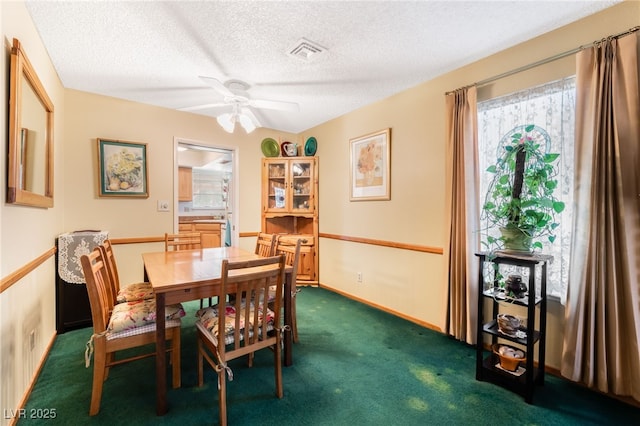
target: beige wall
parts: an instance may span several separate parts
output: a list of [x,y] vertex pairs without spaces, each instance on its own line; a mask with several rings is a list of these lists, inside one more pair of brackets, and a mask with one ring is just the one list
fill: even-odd
[[[444,247],[444,236],[442,226],[445,212],[443,207],[444,155],[443,137],[438,135],[439,122],[444,122],[444,107],[430,105],[429,101],[443,96],[444,89],[434,94],[429,86],[422,86],[374,104],[310,130],[318,140],[318,154],[320,158],[320,233],[326,233],[427,246]],[[320,239],[320,280],[324,284],[414,318],[440,327],[443,301],[443,257],[440,255],[326,239]],[[391,127],[391,201],[349,201],[349,139],[383,129]],[[357,272],[362,272],[363,282],[357,283]]]
[[[166,232],[173,232],[174,212],[157,212],[157,200],[169,200],[172,206],[177,206],[174,188],[175,163],[174,138],[187,139],[205,145],[236,147],[239,166],[236,177],[241,189],[239,212],[234,218],[240,232],[258,232],[260,225],[261,140],[267,137],[295,140],[294,135],[261,128],[248,135],[241,130],[231,134],[224,132],[213,118],[67,89],[65,100],[66,122],[64,170],[65,168],[65,230],[92,229],[108,230],[111,238],[120,238],[162,236]],[[149,199],[100,198],[97,194],[97,138],[146,143],[149,173]],[[142,280],[142,252],[164,248],[159,244],[136,245],[116,246],[116,254],[121,270],[123,283]],[[252,241],[242,241],[252,248]]]
[[[447,241],[443,225],[445,216],[444,191],[445,92],[474,83],[573,49],[610,35],[625,31],[640,24],[640,1],[620,4],[600,13],[447,74],[377,103],[368,106],[307,131],[318,138],[318,154],[321,158],[320,173],[320,232],[414,244],[444,247]],[[320,249],[320,280],[326,285],[409,316],[442,329],[444,325],[446,288],[445,279],[446,260],[441,256],[326,239],[322,239]],[[349,192],[348,139],[386,127],[392,128],[391,181],[391,201],[349,202]],[[479,98],[486,98],[575,74],[575,57],[571,56],[495,82],[479,89]],[[550,302],[548,318],[547,365],[559,369],[565,309],[558,302]],[[363,284],[356,283],[357,272],[363,272]]]
[[[303,140],[310,136],[317,137],[320,174],[320,232],[442,248],[447,244],[444,224],[444,93],[640,24],[640,2],[627,2],[569,26],[513,48],[316,127],[295,136],[260,128],[250,135],[224,133],[211,118],[70,90],[63,90],[22,2],[1,2],[1,27],[5,48],[0,71],[7,82],[8,47],[13,37],[19,38],[55,105],[55,205],[52,210],[0,205],[0,277],[5,277],[51,248],[58,233],[87,228],[107,229],[113,238],[158,236],[173,227],[173,214],[156,212],[157,199],[173,200],[174,137],[238,147],[240,197],[239,232],[256,232],[260,226],[260,141],[266,137]],[[445,260],[441,255],[359,244],[324,238],[320,242],[320,280],[325,285],[442,329],[444,317],[445,283]],[[50,260],[0,295],[0,323],[1,407],[16,408],[26,390],[38,362],[55,332],[54,261]],[[106,199],[96,197],[96,141],[98,137],[148,143],[150,197],[146,199]],[[392,129],[391,201],[349,202],[349,139],[388,127]],[[482,88],[479,96],[492,96],[573,73],[572,57]],[[123,283],[142,279],[141,253],[161,247],[156,244],[116,246]],[[558,369],[564,313],[560,304],[551,304],[549,321],[548,364]],[[39,331],[36,348],[24,356],[25,335],[33,328]],[[6,163],[2,162],[1,197],[5,198]],[[2,132],[7,135],[6,114],[1,114]],[[363,284],[356,284],[356,272],[363,272]],[[252,248],[253,241],[247,237],[241,244]],[[0,89],[7,99],[5,84]]]
[[[64,90],[22,2],[2,2],[0,8],[3,54],[0,60],[2,102],[1,126],[3,159],[0,163],[0,277],[4,277],[32,261],[52,248],[55,236],[63,229],[64,206],[61,198],[64,193],[62,162],[65,150],[59,144],[54,151],[54,166],[57,174],[54,183],[55,204],[52,209],[43,209],[6,205],[6,165],[7,141],[8,95],[10,52],[13,38],[19,39],[30,61],[56,108],[54,122],[54,139],[62,141],[64,133]],[[36,270],[0,294],[0,406],[3,410],[16,408],[32,378],[55,331],[54,259],[50,258]],[[32,349],[28,338],[33,332],[34,344]],[[1,423],[6,425],[7,421],[2,415]]]

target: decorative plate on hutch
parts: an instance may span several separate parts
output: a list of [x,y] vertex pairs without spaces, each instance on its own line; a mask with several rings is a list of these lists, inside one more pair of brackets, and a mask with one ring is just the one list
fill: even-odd
[[306,156],[311,156],[315,155],[317,148],[317,141],[315,137],[311,137],[307,139],[307,140],[304,147],[304,152]]
[[261,144],[261,149],[263,154],[267,157],[278,157],[280,153],[280,148],[277,142],[272,138],[265,138]]

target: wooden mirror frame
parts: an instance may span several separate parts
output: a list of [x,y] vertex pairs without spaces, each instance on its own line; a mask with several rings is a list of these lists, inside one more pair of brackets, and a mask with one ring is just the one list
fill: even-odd
[[[20,44],[14,37],[11,53],[9,116],[8,170],[7,187],[7,203],[46,208],[53,207],[53,171],[54,167],[53,148],[53,132],[54,110],[52,103]],[[44,178],[44,188],[42,192],[32,192],[26,189],[23,177],[24,145],[22,139],[28,133],[28,129],[23,129],[24,100],[22,91],[23,85],[29,85],[43,108],[44,123],[38,123],[38,126],[44,129],[44,170],[42,174]]]

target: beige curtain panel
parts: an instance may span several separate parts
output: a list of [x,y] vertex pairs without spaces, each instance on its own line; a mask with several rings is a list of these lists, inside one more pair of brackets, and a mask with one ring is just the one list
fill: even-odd
[[576,209],[574,226],[561,374],[566,377],[603,392],[640,399],[640,124],[638,31],[624,37],[607,39],[577,54],[576,99],[576,174],[575,204],[590,208]]
[[448,285],[445,333],[473,345],[476,339],[477,303],[478,292],[477,273],[477,258],[474,254],[479,246],[479,216],[478,188],[479,176],[477,167],[477,91],[474,86],[457,90],[446,95],[446,129],[447,133],[446,150],[446,196],[445,205],[448,210],[445,215],[448,221],[445,225],[448,232],[449,241],[445,248],[445,257],[448,261],[447,281]]

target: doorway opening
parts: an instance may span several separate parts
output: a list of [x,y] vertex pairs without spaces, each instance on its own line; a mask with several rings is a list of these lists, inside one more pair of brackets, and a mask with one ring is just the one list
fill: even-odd
[[[174,177],[174,231],[179,232],[180,216],[195,216],[200,219],[221,221],[221,245],[238,245],[237,220],[238,216],[237,171],[237,148],[184,139],[175,138],[174,162],[175,164]],[[180,181],[186,175],[180,173],[182,169],[188,169],[191,189],[190,194],[187,198],[181,193]]]

